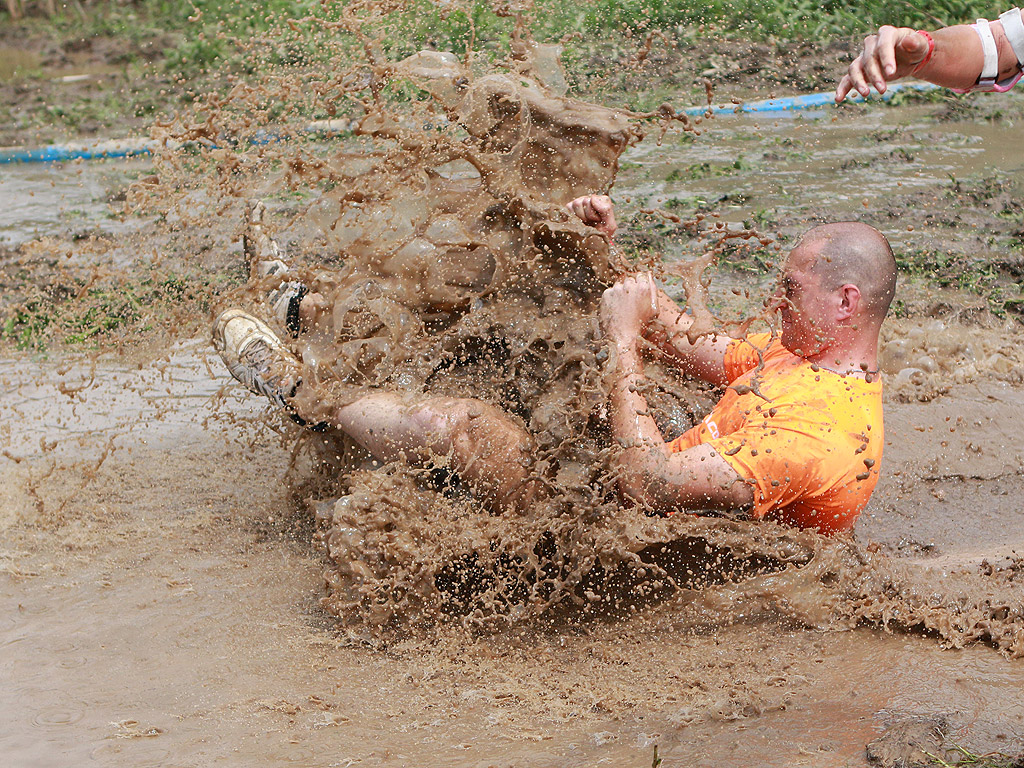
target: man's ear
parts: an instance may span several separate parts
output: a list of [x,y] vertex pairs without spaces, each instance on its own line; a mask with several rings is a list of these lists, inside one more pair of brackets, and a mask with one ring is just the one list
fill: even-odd
[[837,309],[837,320],[841,322],[848,320],[857,314],[862,299],[860,290],[855,284],[844,284],[838,290],[840,303]]

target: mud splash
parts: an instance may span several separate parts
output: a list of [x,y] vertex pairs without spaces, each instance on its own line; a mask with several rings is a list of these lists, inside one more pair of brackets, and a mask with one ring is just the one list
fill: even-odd
[[[525,11],[519,10],[509,58],[494,72],[476,58],[429,51],[393,62],[381,55],[372,26],[380,21],[380,5],[354,3],[327,27],[348,33],[366,53],[368,61],[313,80],[289,74],[270,87],[238,83],[229,100],[207,99],[191,117],[157,129],[175,147],[186,141],[205,148],[197,156],[171,151],[158,158],[157,177],[133,188],[129,204],[157,206],[185,225],[203,226],[204,216],[235,209],[246,196],[285,189],[313,195],[299,215],[318,224],[318,233],[290,248],[291,274],[327,299],[320,321],[292,344],[304,364],[308,411],[318,402],[345,403],[377,388],[409,395],[475,396],[513,415],[537,441],[533,477],[547,492],[526,514],[491,514],[452,475],[393,464],[377,469],[342,436],[301,436],[316,469],[298,484],[311,494],[328,560],[326,608],[345,622],[378,633],[423,632],[440,621],[493,630],[511,625],[628,615],[657,600],[679,600],[682,628],[718,627],[757,616],[827,628],[867,624],[934,633],[951,646],[982,639],[1013,655],[1023,654],[1021,604],[1012,581],[923,578],[847,541],[834,542],[776,526],[681,516],[662,520],[620,507],[608,469],[610,439],[604,417],[603,351],[593,313],[602,288],[632,263],[563,210],[573,196],[611,189],[621,153],[650,129],[678,122],[683,130],[700,131],[667,108],[641,115],[560,97],[554,51],[531,40]],[[359,106],[345,150],[297,142],[298,127],[274,129],[293,142],[258,142],[270,113],[312,93],[331,116],[344,98]],[[681,271],[688,303],[707,329],[721,325],[705,307],[704,296],[715,256],[739,239],[751,249],[767,244],[757,233],[700,217],[686,226],[700,255]],[[714,396],[651,365],[649,399],[668,438],[688,429]],[[247,301],[261,303],[273,279],[247,285]]]

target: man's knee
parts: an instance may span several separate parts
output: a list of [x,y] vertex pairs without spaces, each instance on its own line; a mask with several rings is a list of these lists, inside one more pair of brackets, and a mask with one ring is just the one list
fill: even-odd
[[470,404],[464,399],[441,397],[432,397],[422,402],[407,407],[406,414],[416,431],[423,435],[425,444],[436,452],[448,453],[452,450],[456,436],[467,432],[470,419]]
[[463,464],[492,459],[512,461],[521,464],[531,442],[528,432],[506,413],[494,405],[471,398],[435,397],[410,408],[409,415],[415,422],[418,429],[431,436],[431,447],[438,452],[453,453]]
[[417,429],[431,436],[428,447],[435,457],[445,456],[450,458],[450,466],[486,502],[500,509],[517,509],[527,507],[538,495],[538,489],[530,479],[532,469],[533,443],[529,433],[509,415],[498,407],[476,399],[435,397],[408,408],[406,415],[414,421]]

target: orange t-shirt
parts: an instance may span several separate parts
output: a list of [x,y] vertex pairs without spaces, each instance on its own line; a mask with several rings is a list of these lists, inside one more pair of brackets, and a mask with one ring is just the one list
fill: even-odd
[[[737,472],[754,485],[754,518],[767,516],[800,527],[815,528],[827,534],[850,529],[870,497],[878,478],[883,448],[882,381],[868,383],[858,376],[838,374],[814,365],[784,348],[778,339],[772,341],[770,334],[757,334],[730,344],[725,355],[725,370],[731,383],[709,416],[669,444],[672,451],[683,451],[701,444],[711,444]],[[763,369],[756,370],[761,358],[758,350],[763,350]]]

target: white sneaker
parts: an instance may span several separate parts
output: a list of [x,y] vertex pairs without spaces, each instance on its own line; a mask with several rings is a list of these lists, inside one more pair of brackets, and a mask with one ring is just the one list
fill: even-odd
[[265,209],[263,202],[258,200],[249,203],[246,215],[246,227],[243,237],[243,249],[249,263],[251,278],[262,280],[273,275],[281,276],[282,282],[268,293],[267,300],[272,316],[277,319],[293,338],[297,337],[301,329],[299,317],[299,309],[302,299],[308,292],[307,286],[301,282],[284,280],[290,268],[281,258],[281,252],[277,243],[263,232],[262,225]]
[[288,411],[295,418],[288,401],[293,395],[301,382],[298,362],[267,325],[241,309],[233,308],[225,311],[215,321],[213,335],[213,345],[224,361],[233,377],[254,393],[265,395],[278,406]]
[[297,281],[287,281],[282,283],[268,294],[267,299],[272,315],[287,329],[292,338],[297,338],[301,329],[299,309],[303,298],[307,295],[308,289],[306,285]]

